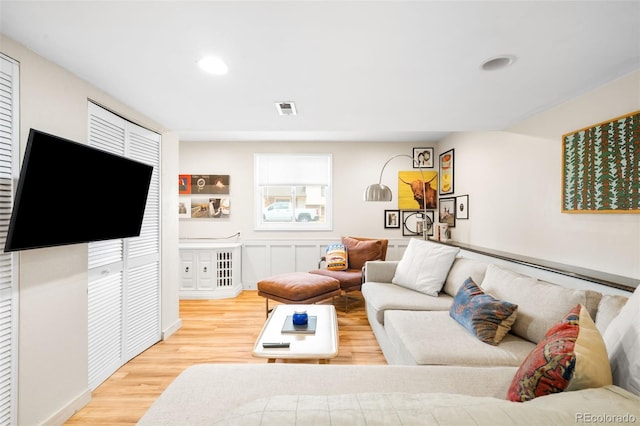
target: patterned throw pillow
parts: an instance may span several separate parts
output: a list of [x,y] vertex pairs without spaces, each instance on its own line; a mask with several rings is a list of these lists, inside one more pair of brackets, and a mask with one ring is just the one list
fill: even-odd
[[523,362],[513,379],[507,394],[507,399],[516,402],[524,402],[540,396],[567,391],[612,385],[611,370],[604,341],[585,307],[580,304],[571,310],[560,322],[553,326]]
[[344,244],[338,243],[327,245],[326,252],[326,266],[328,270],[340,271],[348,269],[348,263],[347,250]]
[[470,276],[460,288],[455,297],[449,312],[450,316],[483,342],[493,345],[498,345],[510,329],[516,318],[517,312],[517,305],[496,299],[482,291]]

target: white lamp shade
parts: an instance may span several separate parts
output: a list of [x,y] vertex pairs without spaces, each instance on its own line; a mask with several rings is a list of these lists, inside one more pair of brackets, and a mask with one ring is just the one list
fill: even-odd
[[392,201],[392,193],[389,187],[385,185],[379,184],[372,184],[366,188],[364,195],[364,201]]

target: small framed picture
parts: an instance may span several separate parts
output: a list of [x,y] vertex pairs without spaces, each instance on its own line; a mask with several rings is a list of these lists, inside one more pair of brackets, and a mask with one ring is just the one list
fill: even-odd
[[439,157],[439,171],[440,175],[439,190],[440,195],[454,194],[454,148],[443,153]]
[[[401,210],[402,222],[402,232],[403,236],[415,236],[422,235],[425,220],[423,219],[425,212],[422,210]],[[426,218],[427,236],[434,236],[434,211],[426,211]]]
[[413,148],[413,168],[434,168],[433,162],[434,152],[434,148],[424,147]]
[[469,219],[469,195],[456,196],[456,208],[455,213],[456,219]]
[[449,228],[455,227],[456,219],[456,197],[451,197],[447,198],[439,198],[439,222],[447,224]]
[[400,228],[400,211],[398,210],[385,210],[384,213],[384,228]]

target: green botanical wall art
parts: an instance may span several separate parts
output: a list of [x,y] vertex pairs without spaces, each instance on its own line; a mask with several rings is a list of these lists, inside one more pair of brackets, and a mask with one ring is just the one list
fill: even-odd
[[640,213],[640,180],[639,176],[640,158],[640,110],[584,129],[563,135],[563,172],[562,211],[568,213]]

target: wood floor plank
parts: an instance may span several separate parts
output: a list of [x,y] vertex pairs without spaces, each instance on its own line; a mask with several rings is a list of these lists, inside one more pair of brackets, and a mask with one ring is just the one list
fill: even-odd
[[[218,300],[180,300],[181,328],[166,340],[158,343],[124,365],[93,392],[91,402],[67,421],[65,425],[134,425],[169,384],[187,367],[203,363],[267,363],[266,359],[253,357],[251,351],[265,321],[265,300],[256,291],[245,290],[237,298]],[[339,333],[339,355],[331,360],[331,364],[387,364],[369,325],[362,300],[351,305],[348,312],[344,313],[344,305],[336,299]],[[296,361],[291,362],[317,363],[314,361]],[[357,298],[363,299],[360,294],[356,293]]]

